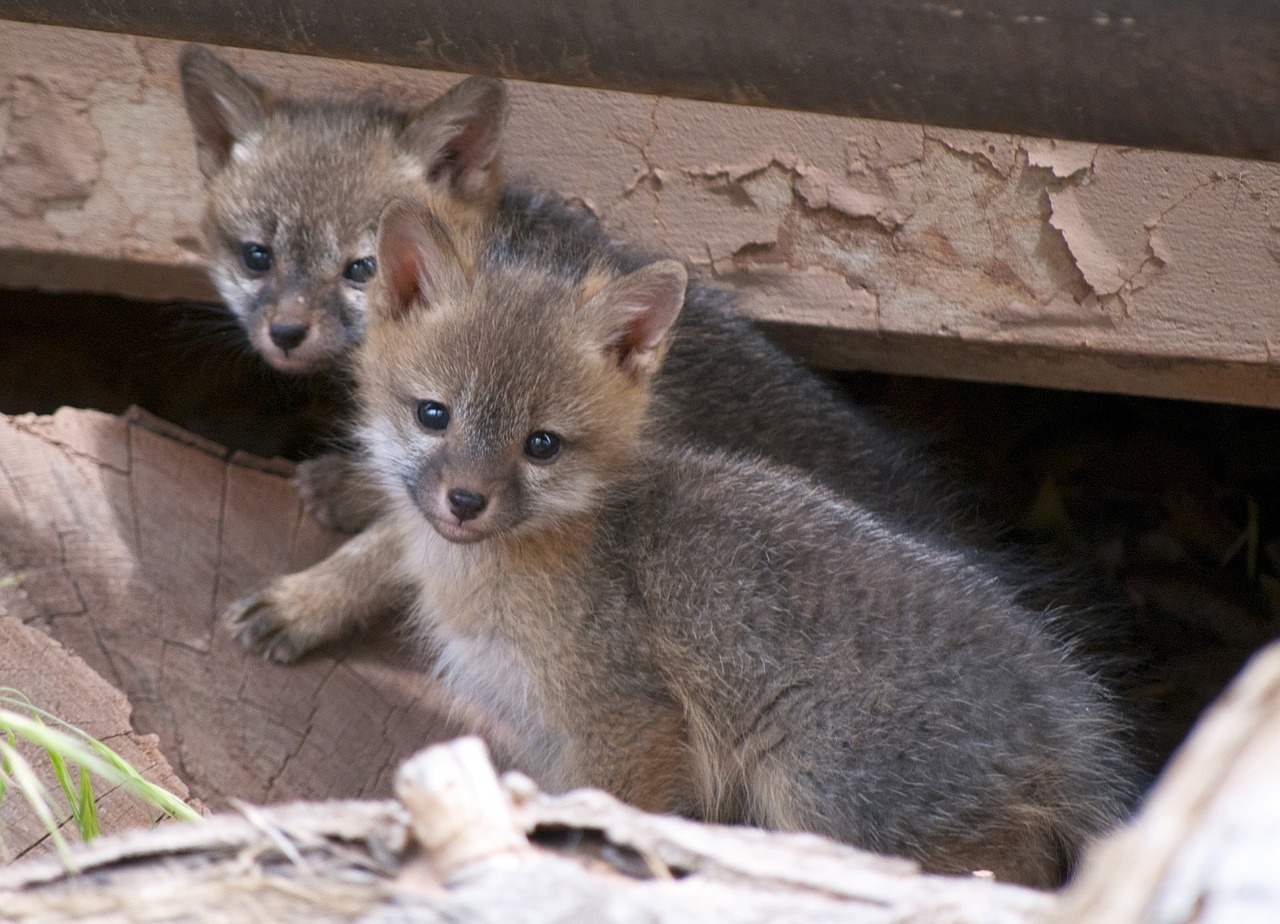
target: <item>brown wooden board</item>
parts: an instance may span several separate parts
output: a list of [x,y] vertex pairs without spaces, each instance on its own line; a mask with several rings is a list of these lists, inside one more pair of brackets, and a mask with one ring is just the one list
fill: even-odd
[[[894,123],[512,81],[512,110],[504,141],[504,170],[574,197],[600,216],[611,235],[681,258],[704,277],[738,290],[743,311],[773,326],[787,346],[818,365],[1280,407],[1280,376],[1275,359],[1278,327],[1280,165],[905,123]],[[0,286],[55,291],[95,291],[150,298],[215,298],[204,273],[199,229],[203,184],[177,78],[178,41],[0,21]],[[216,53],[274,91],[296,97],[378,95],[409,109],[424,105],[459,79],[455,74],[226,48]],[[278,8],[242,4],[247,15],[274,17]],[[922,13],[961,28],[954,11]],[[1086,60],[1112,67],[1092,49]],[[191,16],[212,15],[197,3]]]

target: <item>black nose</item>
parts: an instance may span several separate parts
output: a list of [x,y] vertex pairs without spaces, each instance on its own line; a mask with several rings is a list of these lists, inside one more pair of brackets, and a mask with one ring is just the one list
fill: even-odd
[[271,340],[282,350],[286,352],[299,346],[305,339],[309,331],[309,326],[302,324],[285,322],[271,323],[268,331]]
[[460,522],[464,522],[478,516],[485,508],[487,500],[484,495],[461,488],[457,488],[449,490],[446,496],[450,509]]

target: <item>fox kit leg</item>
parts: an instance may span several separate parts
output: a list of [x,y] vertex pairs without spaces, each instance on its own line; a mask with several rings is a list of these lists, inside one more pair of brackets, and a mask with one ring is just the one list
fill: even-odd
[[326,559],[306,570],[276,579],[269,587],[231,605],[223,616],[240,642],[248,649],[262,653],[268,660],[288,664],[313,648],[365,626],[389,609],[410,600],[413,592],[397,575],[396,567],[400,557],[398,534],[384,521],[377,521],[367,530],[349,541]]
[[697,810],[682,714],[674,707],[646,702],[618,712],[633,718],[625,723],[583,717],[580,732],[588,725],[599,724],[590,734],[579,734],[565,747],[559,758],[561,778],[548,780],[553,790],[588,786],[605,790],[630,804],[650,812],[695,815]]
[[320,524],[334,531],[356,533],[366,528],[375,520],[380,509],[382,495],[362,472],[355,456],[345,452],[332,452],[298,463],[294,481],[304,508]]

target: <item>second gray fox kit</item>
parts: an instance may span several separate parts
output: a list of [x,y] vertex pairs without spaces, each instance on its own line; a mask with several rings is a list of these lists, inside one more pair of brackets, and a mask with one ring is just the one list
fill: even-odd
[[418,588],[416,623],[449,685],[506,719],[520,737],[519,763],[549,789],[597,786],[648,809],[832,836],[871,849],[913,857],[935,871],[992,870],[1001,878],[1043,886],[1057,883],[1085,840],[1119,820],[1130,793],[1131,772],[1116,720],[1099,685],[998,577],[945,545],[885,520],[798,471],[757,458],[673,445],[652,429],[651,386],[670,348],[687,281],[683,266],[667,259],[623,271],[603,263],[577,275],[503,258],[456,241],[426,210],[396,203],[382,219],[367,341],[358,354],[363,438],[398,541],[400,575]]

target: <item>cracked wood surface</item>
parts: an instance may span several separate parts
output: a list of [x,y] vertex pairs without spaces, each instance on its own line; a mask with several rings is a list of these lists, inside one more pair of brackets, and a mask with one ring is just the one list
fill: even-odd
[[[154,736],[135,734],[130,723],[131,708],[126,698],[81,659],[46,634],[5,615],[0,615],[0,685],[19,690],[31,703],[80,728],[114,750],[150,781],[186,799],[189,792],[165,759]],[[14,790],[0,801],[0,861],[39,855],[53,850],[51,838],[27,802]],[[163,813],[98,780],[93,789],[103,835],[148,826],[164,818]],[[50,792],[57,794],[56,803],[65,808],[54,773],[42,750],[19,740],[18,750],[30,763]],[[64,836],[72,843],[78,838],[68,810],[55,814]]]
[[258,802],[387,794],[396,762],[424,744],[456,733],[438,689],[394,638],[392,629],[334,647],[291,667],[271,665],[242,651],[218,622],[225,605],[265,584],[272,575],[299,569],[323,557],[339,541],[304,514],[283,465],[227,452],[137,411],[121,417],[66,408],[51,417],[0,417],[0,573],[15,578],[0,589],[0,606],[9,616],[43,630],[82,658],[131,701],[136,731],[159,736],[161,750],[194,796],[216,809],[232,798]]
[[[504,164],[509,172],[580,197],[620,237],[661,248],[743,293],[743,310],[771,325],[787,347],[822,365],[1280,406],[1280,377],[1272,344],[1280,341],[1275,295],[1280,286],[1280,165],[514,82]],[[106,291],[149,297],[214,297],[203,275],[197,231],[202,186],[177,84],[175,42],[0,21],[0,285]],[[301,96],[348,95],[374,89],[408,105],[429,100],[458,79],[454,75],[222,48],[224,58],[274,89]]]

